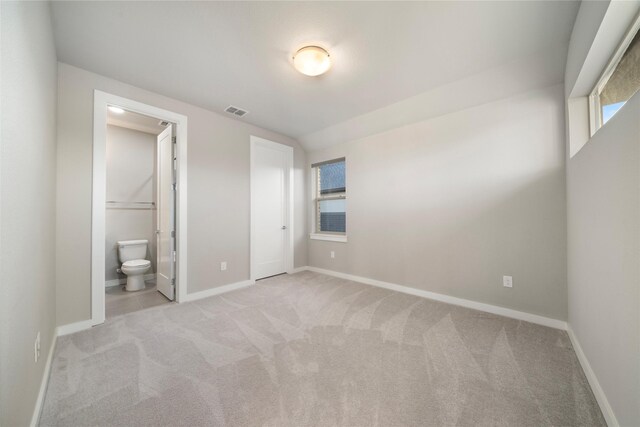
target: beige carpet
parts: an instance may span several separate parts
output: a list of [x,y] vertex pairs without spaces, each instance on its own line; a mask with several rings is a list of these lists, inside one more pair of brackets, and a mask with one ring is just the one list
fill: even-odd
[[309,272],[267,279],[250,288],[191,303],[165,305],[119,316],[94,329],[59,338],[40,425],[190,426],[534,426],[606,425],[565,332]]

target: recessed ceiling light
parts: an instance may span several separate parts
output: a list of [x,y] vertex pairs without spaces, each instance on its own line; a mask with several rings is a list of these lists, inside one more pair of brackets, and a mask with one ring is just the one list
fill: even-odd
[[294,67],[300,72],[308,76],[317,76],[326,72],[331,66],[330,54],[323,48],[316,46],[305,46],[297,51],[293,58]]
[[121,114],[125,113],[125,110],[119,107],[111,106],[109,106],[108,109],[113,113],[117,114]]

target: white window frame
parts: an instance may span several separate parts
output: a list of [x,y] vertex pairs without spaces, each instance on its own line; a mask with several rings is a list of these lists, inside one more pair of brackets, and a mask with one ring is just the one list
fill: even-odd
[[589,96],[589,112],[590,136],[592,136],[604,125],[602,115],[602,110],[600,100],[600,95],[619,64],[624,54],[637,33],[640,29],[640,14],[631,26],[609,62],[605,68],[603,73]]
[[[310,177],[311,188],[310,189],[312,197],[312,206],[310,214],[311,226],[312,231],[309,236],[311,240],[321,240],[334,242],[347,243],[347,233],[319,231],[318,227],[319,211],[319,202],[323,200],[346,200],[347,198],[346,181],[345,184],[345,192],[336,196],[328,196],[320,197],[318,193],[319,167],[317,166],[311,168]],[[318,163],[329,163],[343,161],[345,162],[345,175],[346,173],[346,158],[338,158]]]

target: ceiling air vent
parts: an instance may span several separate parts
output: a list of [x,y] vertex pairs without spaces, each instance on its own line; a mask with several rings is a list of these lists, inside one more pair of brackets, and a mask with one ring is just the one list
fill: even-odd
[[161,126],[166,127],[170,124],[169,123],[168,121],[163,121],[165,120],[159,122],[160,127]]
[[232,106],[230,106],[225,109],[225,112],[234,115],[238,117],[241,117],[249,113],[248,112],[248,111]]

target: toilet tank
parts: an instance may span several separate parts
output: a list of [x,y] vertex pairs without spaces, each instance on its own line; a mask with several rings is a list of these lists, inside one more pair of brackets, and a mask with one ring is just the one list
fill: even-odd
[[132,260],[141,259],[146,259],[148,240],[128,240],[126,241],[117,241],[118,249],[119,259],[121,263]]

